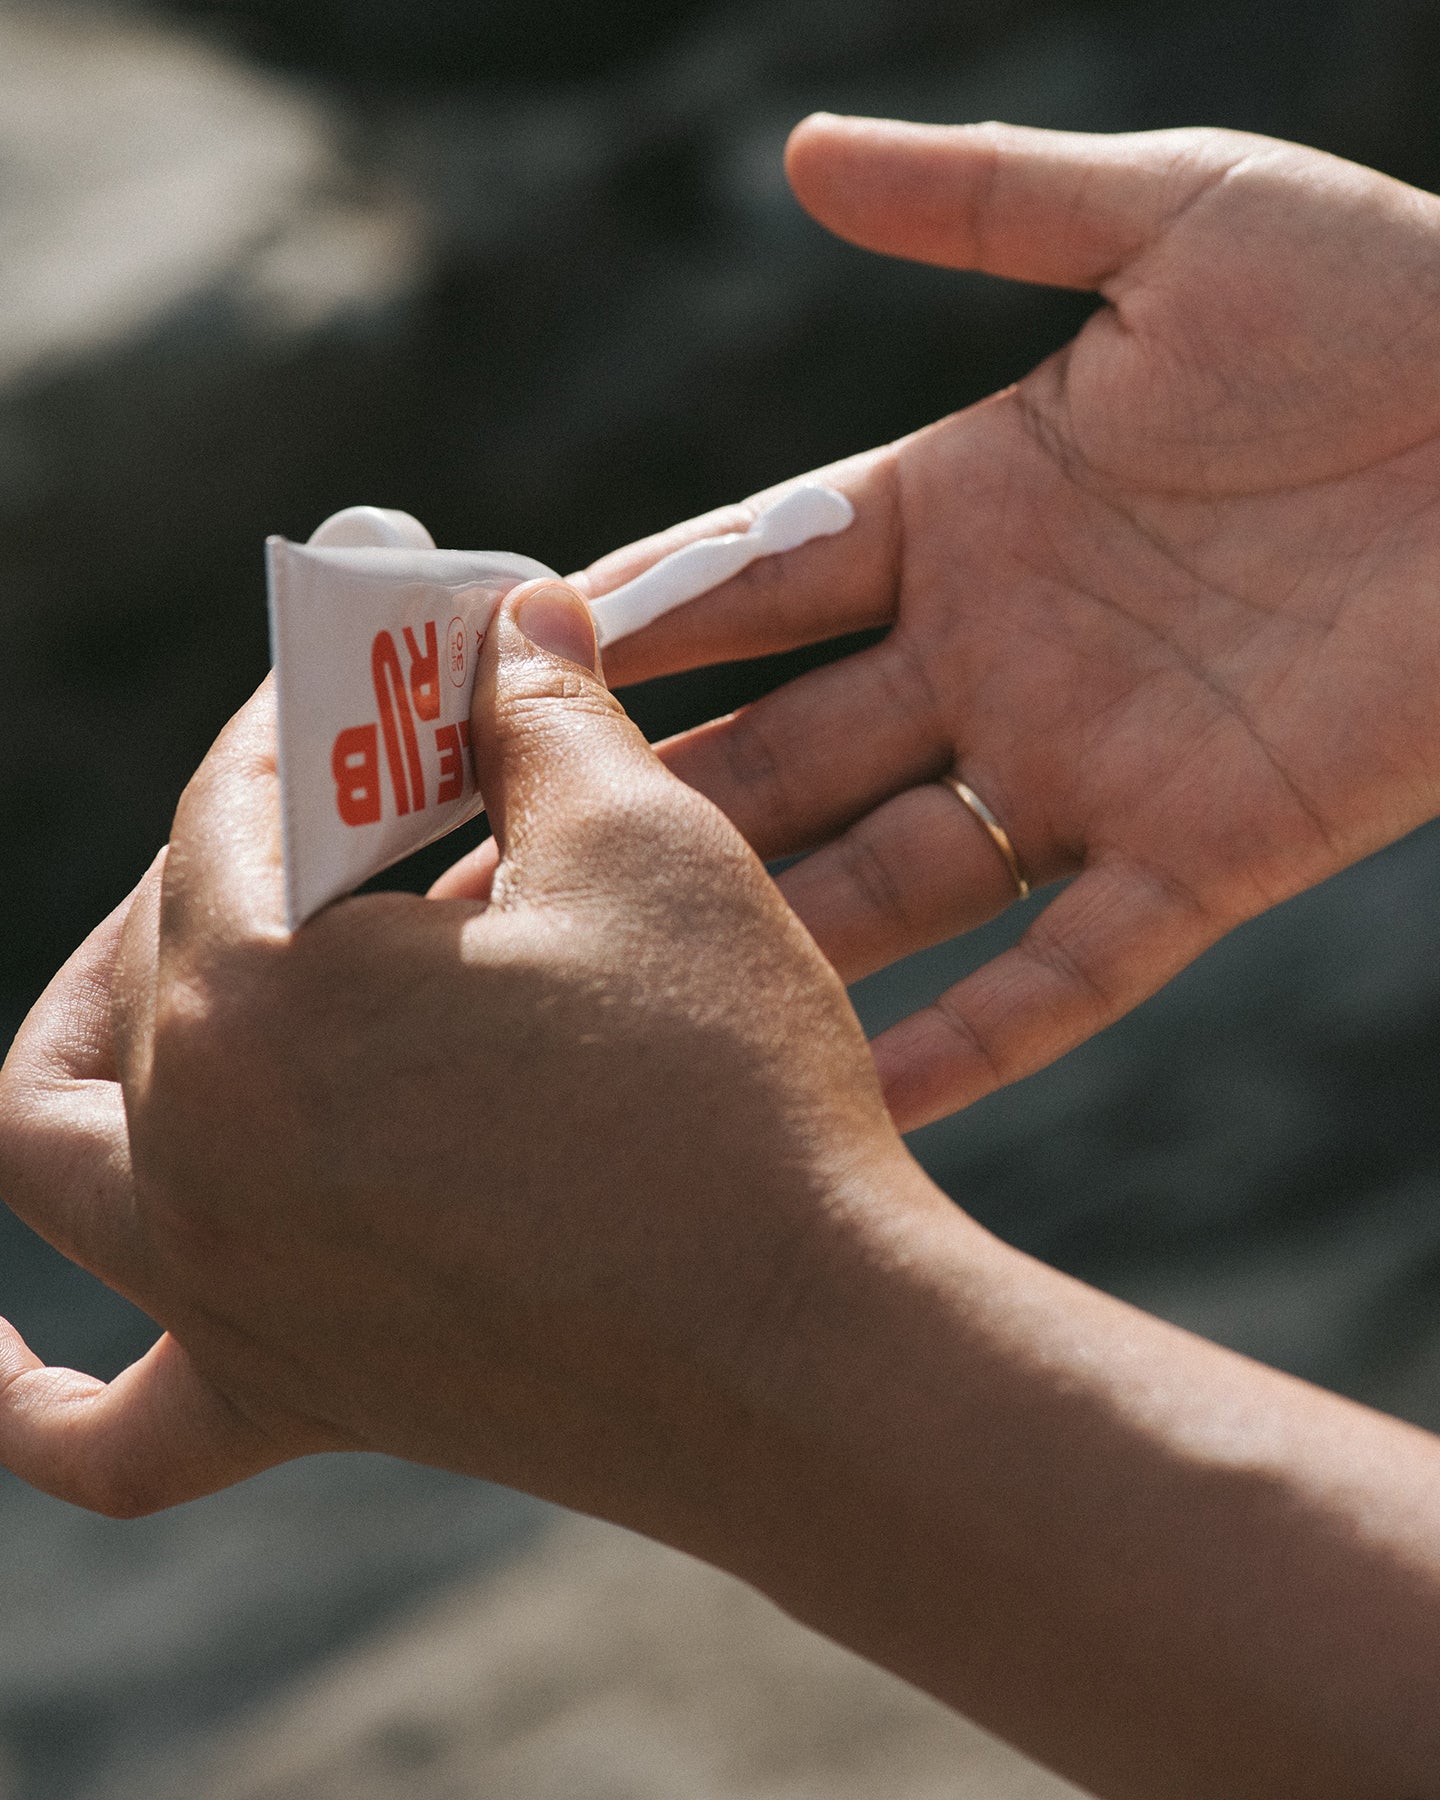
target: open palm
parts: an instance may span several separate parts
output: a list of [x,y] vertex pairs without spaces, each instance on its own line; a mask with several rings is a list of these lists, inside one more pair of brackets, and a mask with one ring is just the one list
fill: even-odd
[[[1183,131],[1104,138],[993,126],[942,128],[815,118],[791,143],[791,180],[810,211],[845,237],[891,254],[1103,293],[1107,301],[1070,345],[1009,392],[827,473],[858,506],[851,530],[753,568],[607,653],[616,683],[889,624],[884,640],[668,745],[669,764],[719,803],[766,857],[812,851],[781,878],[788,897],[846,980],[977,924],[1015,897],[1007,867],[977,822],[937,778],[953,769],[993,807],[1035,883],[1075,876],[1011,949],[877,1041],[876,1054],[897,1121],[908,1129],[1035,1069],[1147,996],[1224,931],[1440,812],[1440,200],[1309,149],[1225,132]],[[598,595],[683,539],[737,523],[736,508],[606,558],[583,578]]]

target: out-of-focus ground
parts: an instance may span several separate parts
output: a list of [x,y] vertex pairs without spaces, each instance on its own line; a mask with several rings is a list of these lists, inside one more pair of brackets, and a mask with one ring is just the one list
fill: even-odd
[[566,1519],[499,1572],[473,1580],[319,1673],[182,1767],[172,1782],[150,1776],[133,1800],[497,1800],[976,1800],[1078,1800],[1079,1790],[1038,1768],[934,1701],[795,1623],[743,1585],[680,1554],[591,1520]]
[[[1021,374],[1080,322],[1086,299],[884,262],[829,240],[792,205],[779,170],[785,130],[811,107],[1114,129],[1212,121],[1304,139],[1432,187],[1440,183],[1433,87],[1440,23],[1426,0],[1183,0],[1162,9],[1112,0],[697,0],[584,8],[575,0],[194,0],[169,6],[0,2],[0,1044],[59,961],[149,863],[188,771],[267,666],[259,545],[359,498],[410,508],[449,544],[519,550],[570,568],[640,533],[916,426]],[[0,1800],[104,1800],[131,1794],[495,1795],[497,1800],[816,1795],[993,1800],[1059,1791],[920,1701],[799,1634],[718,1577],[493,1489],[378,1459],[318,1458],[162,1518],[124,1525],[89,1518],[0,1479]],[[1050,1071],[917,1138],[916,1150],[953,1195],[1011,1241],[1186,1325],[1430,1426],[1440,1426],[1440,964],[1433,952],[1440,835],[1432,828],[1232,937],[1148,1007]],[[109,1374],[149,1342],[152,1326],[0,1213],[0,1304],[47,1357]],[[808,659],[802,656],[660,683],[626,697],[653,734],[729,709]],[[872,1027],[925,997],[1019,929],[1025,909],[863,986],[856,1001]]]

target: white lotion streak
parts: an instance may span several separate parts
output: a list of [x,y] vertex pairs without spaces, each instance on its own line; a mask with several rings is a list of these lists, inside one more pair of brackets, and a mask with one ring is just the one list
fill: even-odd
[[[278,741],[288,925],[293,930],[329,901],[351,891],[364,879],[472,817],[481,807],[466,735],[480,645],[499,599],[517,583],[554,574],[533,559],[495,553],[438,551],[427,529],[407,514],[376,507],[351,507],[325,521],[306,546],[271,538],[268,548],[272,640],[277,679]],[[855,517],[850,501],[836,491],[811,482],[793,488],[758,516],[748,531],[692,542],[593,605],[600,642],[611,642],[722,583],[756,560],[844,530]]]
[[789,551],[820,537],[835,535],[848,527],[855,517],[853,504],[837,490],[812,482],[794,488],[760,513],[747,531],[698,540],[665,557],[637,577],[593,601],[591,606],[601,647],[638,630],[669,611],[714,589],[761,557]]

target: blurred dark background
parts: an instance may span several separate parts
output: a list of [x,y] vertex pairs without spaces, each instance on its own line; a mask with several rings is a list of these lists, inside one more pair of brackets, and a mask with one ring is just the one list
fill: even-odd
[[[1015,378],[1077,328],[1085,299],[881,261],[828,239],[789,199],[779,162],[787,129],[813,107],[951,121],[987,117],[1100,131],[1210,122],[1302,139],[1430,188],[1440,186],[1440,9],[1418,0],[1129,5],[1113,0],[679,0],[669,5],[522,0],[178,0],[173,6],[32,4],[0,3],[0,1045],[74,943],[132,886],[163,839],[183,780],[267,666],[260,545],[359,499],[414,510],[446,545],[523,551],[565,570],[658,526],[918,426]],[[1237,935],[1136,1016],[1047,1073],[922,1136],[916,1148],[955,1195],[1009,1239],[1197,1329],[1433,1426],[1440,1426],[1440,1109],[1434,1101],[1440,986],[1432,923],[1440,838],[1429,830]],[[427,1472],[361,1460],[309,1463],[160,1520],[114,1527],[0,1482],[0,1797],[101,1794],[432,1585],[517,1543],[539,1517],[525,1502]],[[0,1301],[46,1356],[109,1374],[149,1341],[149,1325],[3,1217]],[[780,659],[657,683],[628,697],[653,735],[728,709],[798,666]],[[866,985],[856,998],[872,1026],[897,1015],[1015,933],[1022,911]]]

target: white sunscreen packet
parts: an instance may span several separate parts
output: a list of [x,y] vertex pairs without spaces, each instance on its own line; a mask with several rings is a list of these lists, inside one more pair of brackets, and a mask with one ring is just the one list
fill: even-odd
[[[530,558],[505,553],[441,551],[417,519],[387,509],[353,506],[327,520],[304,546],[274,536],[267,543],[271,644],[277,684],[278,744],[287,925],[292,931],[331,900],[482,811],[469,745],[470,706],[480,646],[499,600],[515,585],[556,572]],[[592,604],[599,642],[607,645],[728,580],[754,560],[844,530],[854,519],[853,505],[837,491],[812,483],[791,489],[759,514],[748,531],[694,541]]]

